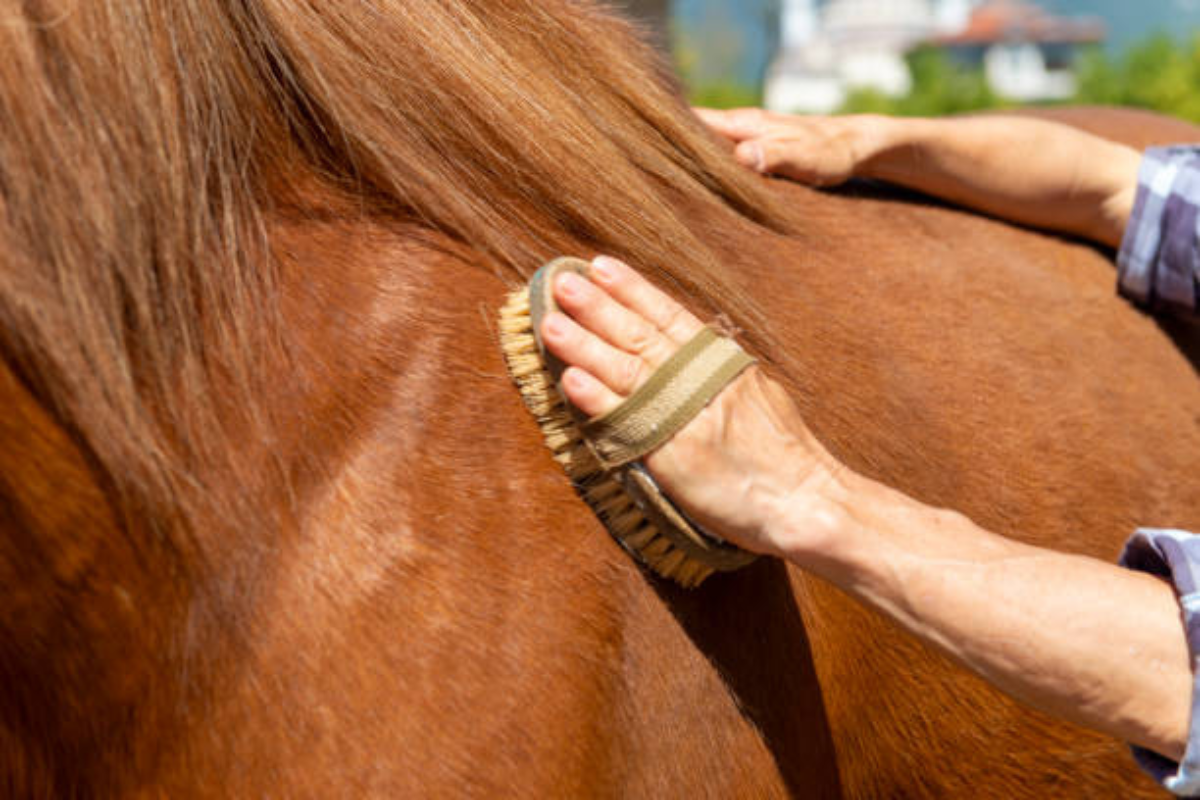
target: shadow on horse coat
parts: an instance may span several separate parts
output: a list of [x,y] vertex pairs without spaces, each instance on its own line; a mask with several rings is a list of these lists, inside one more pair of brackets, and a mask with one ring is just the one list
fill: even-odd
[[[623,255],[704,312],[726,311],[793,394],[816,434],[849,466],[1009,536],[1111,560],[1137,523],[1200,528],[1200,381],[1165,331],[1114,296],[1110,254],[944,207],[767,182],[737,167],[675,95],[628,27],[589,4],[553,0],[485,2],[89,4],[3,0],[0,19],[0,397],[0,786],[10,796],[334,796],[357,795],[1012,797],[1152,796],[1121,745],[1022,709],[824,584],[780,563],[763,563],[686,595],[644,577],[590,515],[547,454],[504,370],[489,324],[504,291],[556,253]],[[1196,129],[1144,114],[1083,110],[1066,120],[1135,144],[1196,137]]]

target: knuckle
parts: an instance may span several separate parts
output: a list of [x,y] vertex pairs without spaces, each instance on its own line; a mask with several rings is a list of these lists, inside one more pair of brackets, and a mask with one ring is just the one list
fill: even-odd
[[627,357],[623,359],[619,369],[618,378],[620,391],[625,394],[631,393],[640,385],[644,370],[644,364],[640,358]]
[[654,346],[657,333],[650,325],[639,321],[630,325],[625,340],[630,351],[638,355],[643,355]]
[[669,333],[683,333],[688,319],[686,310],[679,304],[672,302],[664,308],[662,318],[662,330]]

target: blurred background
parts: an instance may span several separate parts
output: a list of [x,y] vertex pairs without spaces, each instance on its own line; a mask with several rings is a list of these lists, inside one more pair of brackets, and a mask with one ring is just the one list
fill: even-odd
[[906,115],[930,115],[1019,105],[1112,104],[1151,108],[1200,123],[1200,0],[795,0],[625,0],[621,3],[647,23],[672,59],[694,103],[719,107],[762,105],[778,111],[813,113],[883,112]]

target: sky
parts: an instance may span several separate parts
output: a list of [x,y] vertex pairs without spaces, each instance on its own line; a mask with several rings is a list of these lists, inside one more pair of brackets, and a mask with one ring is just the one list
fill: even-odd
[[1200,30],[1200,0],[1043,0],[1042,5],[1057,13],[1094,15],[1103,18],[1108,26],[1111,47],[1118,50],[1130,43],[1158,30],[1173,32],[1179,35],[1194,34]]

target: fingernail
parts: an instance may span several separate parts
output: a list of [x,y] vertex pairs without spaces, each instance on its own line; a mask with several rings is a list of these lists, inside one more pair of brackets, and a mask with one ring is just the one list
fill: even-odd
[[577,274],[568,272],[564,272],[558,279],[558,288],[564,295],[573,297],[577,296],[584,290],[583,279]]
[[590,272],[590,276],[602,283],[609,283],[614,279],[615,275],[614,265],[615,261],[611,257],[603,256],[598,256],[592,262],[592,268]]
[[587,375],[581,370],[577,368],[569,368],[565,375],[565,379],[569,387],[578,391],[586,390],[588,384]]
[[558,314],[551,314],[546,319],[543,325],[543,334],[554,339],[563,336],[566,331],[565,318]]

